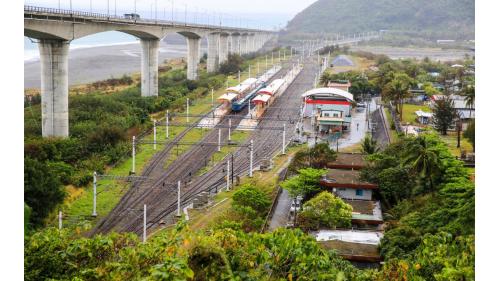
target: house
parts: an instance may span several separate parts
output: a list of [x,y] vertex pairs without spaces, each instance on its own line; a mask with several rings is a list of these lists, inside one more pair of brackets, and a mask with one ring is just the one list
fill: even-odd
[[415,111],[416,117],[417,115],[417,120],[420,124],[424,124],[425,125],[430,123],[432,119],[433,115],[433,113],[427,112],[425,112],[420,109],[417,111]]
[[[448,97],[453,101],[453,105],[462,120],[468,120],[475,119],[475,108],[474,104],[470,107],[468,106],[466,101],[466,97],[459,95],[449,95]],[[435,103],[436,101],[442,99],[446,97],[445,95],[433,95],[431,98],[431,108]]]
[[366,166],[365,165],[364,155],[359,153],[337,153],[337,155],[336,160],[331,162],[327,163],[326,167],[332,169],[338,169],[359,170]]
[[341,132],[349,130],[351,121],[352,107],[354,103],[353,95],[346,91],[334,88],[316,88],[305,92],[302,96],[304,104],[303,111],[303,118],[311,118],[311,123],[316,131],[327,133]]
[[378,185],[374,184],[360,180],[360,171],[356,170],[329,169],[327,175],[323,177],[320,181],[320,185],[326,188],[331,189],[334,194],[343,199],[356,200],[372,200],[373,196],[373,191],[378,189]]

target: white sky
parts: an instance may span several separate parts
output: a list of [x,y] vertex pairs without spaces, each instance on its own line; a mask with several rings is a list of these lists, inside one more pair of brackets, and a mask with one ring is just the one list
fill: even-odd
[[[271,29],[276,29],[283,28],[292,17],[317,0],[136,0],[137,12],[143,18],[154,18],[155,4],[157,4],[157,15],[158,19],[171,19],[172,11],[172,1],[174,5],[174,19],[178,21],[184,21],[186,17],[188,22],[206,23],[217,24],[221,18],[222,25]],[[70,9],[70,3],[74,10],[83,11],[90,11],[92,6],[92,11],[106,14],[108,10],[108,0],[25,0],[23,4],[28,5],[53,8]],[[109,0],[109,11],[112,16],[115,12],[115,2],[116,4],[116,14],[121,15],[134,11],[134,0]],[[187,15],[184,13],[187,7]]]
[[[186,3],[189,11],[195,9],[215,11],[225,13],[238,11],[248,13],[286,14],[292,16],[299,12],[317,0],[173,0],[175,8],[184,10]],[[72,4],[75,9],[90,9],[90,3],[92,2],[93,9],[107,10],[107,0],[72,0]],[[158,3],[158,10],[163,12],[163,8],[171,9],[172,0],[137,0],[137,10],[150,10],[151,4]],[[24,4],[29,5],[48,7],[57,7],[61,2],[61,8],[69,8],[70,4],[70,0],[25,0]],[[116,1],[118,10],[130,9],[134,10],[134,0],[109,0],[111,10],[114,11],[114,4]]]

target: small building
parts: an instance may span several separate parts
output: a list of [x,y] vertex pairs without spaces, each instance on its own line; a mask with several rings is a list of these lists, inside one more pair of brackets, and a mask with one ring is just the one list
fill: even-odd
[[360,262],[379,262],[382,260],[380,256],[378,248],[381,238],[383,238],[383,233],[379,231],[346,230],[322,230],[311,233],[322,247],[329,249],[333,249],[337,251],[339,255],[348,260]]
[[350,81],[346,80],[347,81],[332,81],[328,82],[327,87],[329,88],[333,88],[342,90],[348,92],[351,85]]
[[[475,119],[475,107],[474,103],[470,108],[467,104],[466,99],[464,96],[458,95],[451,95],[447,96],[453,101],[453,106],[460,116],[461,120],[468,120]],[[433,106],[436,101],[442,99],[446,97],[445,95],[433,95],[431,98],[431,107]]]
[[354,200],[372,200],[373,196],[373,191],[378,189],[378,185],[366,182],[360,180],[360,171],[356,170],[329,169],[327,175],[323,177],[320,181],[320,185],[326,188],[331,189],[334,194],[339,197],[343,199]]
[[315,130],[325,133],[341,132],[349,130],[351,121],[352,105],[354,104],[353,95],[343,90],[334,88],[317,88],[308,91],[301,96],[304,100],[303,114],[304,118],[310,118]]
[[425,112],[419,109],[418,111],[415,111],[416,117],[417,115],[417,120],[420,124],[424,124],[425,125],[430,123],[432,119],[433,115],[433,113],[427,112]]
[[359,170],[363,168],[366,164],[364,159],[364,155],[359,153],[337,153],[337,157],[335,161],[329,162],[327,163],[326,167],[332,169],[338,169]]

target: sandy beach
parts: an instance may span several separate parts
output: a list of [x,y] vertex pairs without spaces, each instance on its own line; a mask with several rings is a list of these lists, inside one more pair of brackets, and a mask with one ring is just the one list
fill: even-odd
[[[140,72],[141,60],[141,51],[139,43],[128,44],[75,49],[71,49],[69,56],[69,81],[70,85],[75,85],[89,83],[114,77],[119,77],[124,74],[128,74]],[[33,61],[25,61],[24,68],[24,88],[40,88],[40,61],[37,59]],[[185,44],[168,44],[164,41],[160,42],[159,59],[160,64],[166,59],[186,57],[187,48]],[[200,56],[205,51],[206,47],[202,44]]]
[[362,45],[358,46],[351,46],[349,50],[356,51],[365,51],[377,54],[384,54],[388,56],[392,59],[412,58],[419,59],[423,59],[428,56],[431,60],[440,61],[450,61],[464,58],[465,54],[469,54],[470,56],[474,56],[474,51],[468,50],[447,49],[435,48],[416,48],[404,47],[376,46],[365,46]]

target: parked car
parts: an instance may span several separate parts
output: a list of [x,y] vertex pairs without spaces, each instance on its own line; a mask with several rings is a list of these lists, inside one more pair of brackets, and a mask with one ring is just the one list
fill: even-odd
[[293,213],[300,211],[301,205],[303,198],[302,196],[298,196],[294,199],[292,199],[291,207],[290,208],[290,212]]

